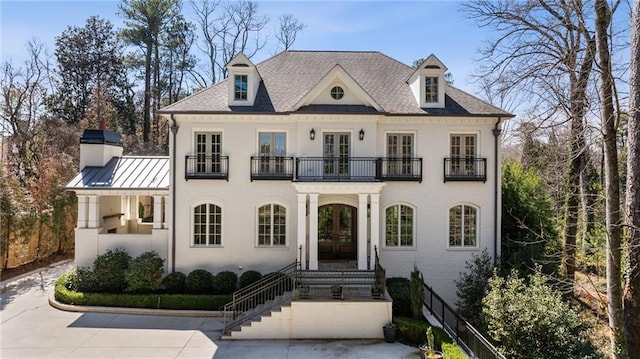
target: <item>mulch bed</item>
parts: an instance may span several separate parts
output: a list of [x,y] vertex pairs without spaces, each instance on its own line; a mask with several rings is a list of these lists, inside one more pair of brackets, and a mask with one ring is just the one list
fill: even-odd
[[1,271],[0,272],[0,279],[3,281],[17,276],[31,271],[46,267],[54,263],[73,258],[73,253],[66,253],[64,254],[54,254],[48,257],[44,258],[31,262],[12,268],[7,268]]

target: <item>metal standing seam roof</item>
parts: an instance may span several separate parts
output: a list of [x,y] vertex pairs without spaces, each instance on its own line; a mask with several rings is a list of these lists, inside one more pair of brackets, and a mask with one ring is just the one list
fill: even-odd
[[117,190],[131,189],[140,190],[168,190],[169,186],[169,157],[163,156],[146,157],[138,156],[113,157],[104,167],[88,166],[84,168],[64,187],[69,190],[94,189]]
[[362,89],[377,103],[382,107],[384,113],[391,115],[419,115],[494,116],[513,117],[513,115],[476,97],[449,85],[445,85],[445,108],[420,108],[406,80],[414,73],[415,69],[379,52],[355,51],[284,51],[256,65],[258,71],[262,77],[253,106],[228,106],[227,80],[222,81],[166,107],[160,110],[161,113],[267,113],[310,112],[319,111],[325,113],[353,112],[353,108],[336,108],[321,106],[314,106],[297,109],[296,104],[337,66],[342,67]]

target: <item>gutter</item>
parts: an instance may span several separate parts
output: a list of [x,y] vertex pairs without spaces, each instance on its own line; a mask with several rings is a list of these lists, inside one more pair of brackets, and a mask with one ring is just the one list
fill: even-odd
[[176,231],[176,146],[176,139],[179,128],[173,114],[171,114],[171,118],[172,124],[170,128],[173,137],[172,140],[172,167],[171,165],[172,171],[171,175],[172,177],[171,182],[172,212],[172,218],[171,229],[172,233],[171,244],[171,273],[175,272]]
[[494,138],[494,242],[493,261],[494,267],[498,262],[498,244],[499,240],[498,236],[499,218],[499,212],[501,209],[499,206],[499,183],[500,185],[499,176],[499,149],[499,140],[501,132],[500,125],[502,118],[498,115],[498,119],[492,131]]

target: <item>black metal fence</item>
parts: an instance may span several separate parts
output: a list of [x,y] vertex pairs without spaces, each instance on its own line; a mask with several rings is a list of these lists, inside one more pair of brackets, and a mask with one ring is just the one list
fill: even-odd
[[250,171],[251,175],[251,181],[256,180],[293,180],[294,172],[294,157],[280,157],[258,156],[251,156],[251,167]]
[[486,172],[487,163],[486,158],[473,158],[455,157],[453,158],[444,158],[444,182],[451,181],[479,181],[486,182],[487,177]]
[[500,352],[469,323],[463,318],[453,309],[429,286],[423,282],[423,286],[425,293],[425,300],[424,304],[433,316],[442,323],[443,329],[449,333],[456,342],[468,352],[472,358],[487,359],[507,359]]
[[185,158],[185,179],[223,179],[228,181],[229,171],[229,156],[209,155],[187,155]]
[[324,181],[350,181],[355,182],[388,181],[422,181],[422,158],[392,158],[370,157],[344,157],[300,157],[296,158],[296,180],[305,182]]

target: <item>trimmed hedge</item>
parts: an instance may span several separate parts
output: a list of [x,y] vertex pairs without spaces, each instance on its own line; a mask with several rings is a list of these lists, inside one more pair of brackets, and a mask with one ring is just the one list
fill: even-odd
[[468,357],[456,344],[446,343],[442,343],[442,351],[446,359],[468,359]]
[[406,278],[398,277],[387,278],[386,284],[389,294],[393,300],[392,308],[395,316],[404,317],[412,317],[411,302],[410,280]]
[[239,288],[241,289],[258,281],[262,278],[262,274],[260,272],[253,270],[249,270],[247,271],[242,273],[239,278]]
[[213,289],[214,294],[231,294],[237,289],[238,277],[236,273],[229,271],[220,272],[214,276],[212,281]]
[[162,281],[162,285],[167,293],[171,294],[175,294],[184,293],[186,287],[185,282],[186,284],[186,275],[181,272],[174,272],[168,274]]
[[177,294],[123,294],[101,293],[87,293],[77,292],[67,289],[65,285],[69,273],[64,273],[55,283],[54,295],[57,300],[63,303],[76,305],[117,307],[138,308],[161,309],[188,310],[218,310],[225,304],[231,301],[232,297],[229,295],[199,295]]
[[453,343],[453,341],[445,331],[441,328],[432,326],[427,321],[406,317],[394,317],[393,322],[397,325],[398,329],[397,334],[398,338],[410,343],[417,345],[424,344],[427,340],[426,333],[427,329],[431,326],[434,336],[434,343],[436,350],[441,350],[442,343]]
[[209,271],[202,269],[196,269],[188,274],[186,280],[186,291],[191,294],[213,294],[213,275]]

